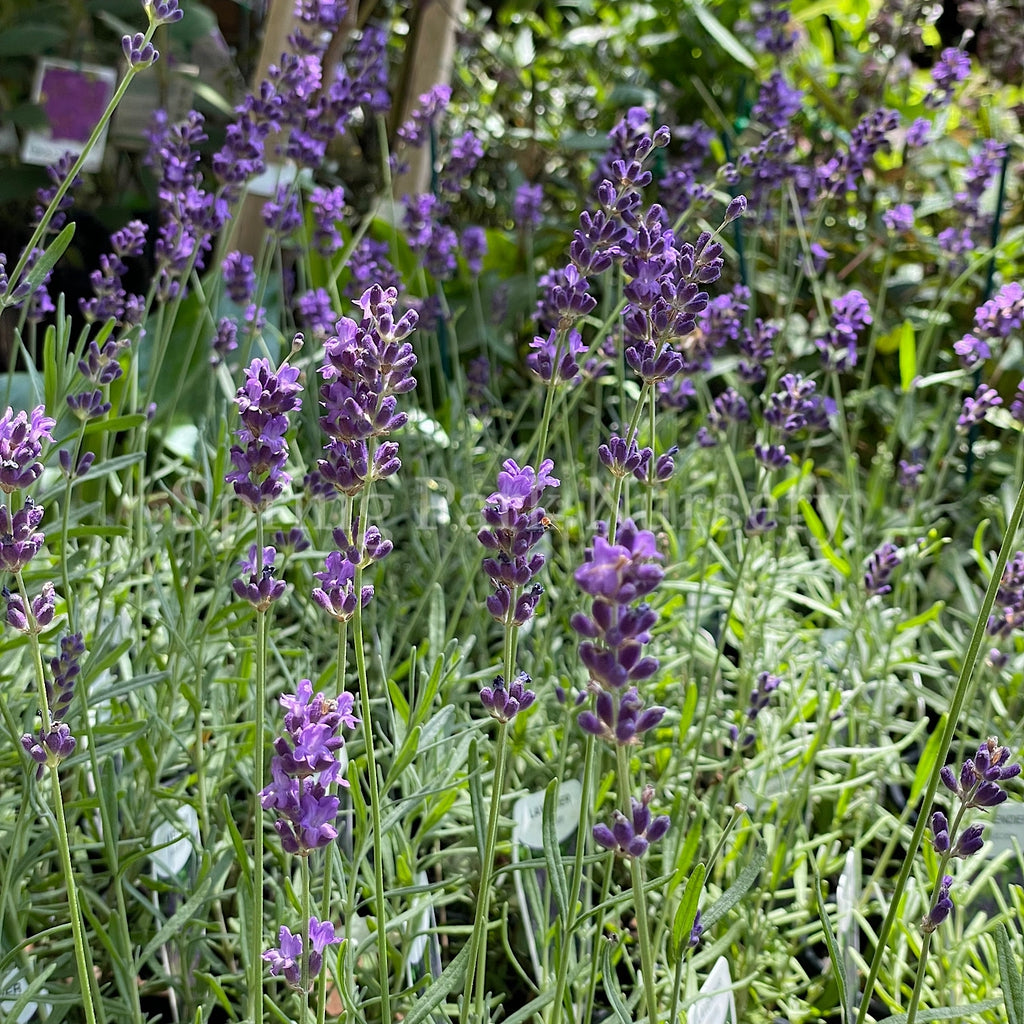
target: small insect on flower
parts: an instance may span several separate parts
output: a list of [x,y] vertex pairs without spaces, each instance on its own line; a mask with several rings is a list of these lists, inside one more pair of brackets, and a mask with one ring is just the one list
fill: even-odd
[[546,515],[541,517],[540,522],[541,527],[547,532],[552,531],[557,534],[561,533],[560,527],[550,518]]

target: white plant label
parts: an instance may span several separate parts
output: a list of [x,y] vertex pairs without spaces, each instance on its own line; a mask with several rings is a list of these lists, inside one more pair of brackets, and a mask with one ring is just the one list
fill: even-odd
[[152,836],[152,843],[163,848],[154,851],[150,856],[155,874],[166,880],[174,880],[186,865],[193,850],[193,845],[198,846],[200,838],[196,811],[191,805],[183,804],[177,808],[174,821],[163,821],[155,829]]
[[859,858],[856,849],[850,849],[847,854],[843,871],[838,882],[836,894],[838,915],[837,924],[843,961],[843,968],[848,991],[857,991],[857,964],[855,953],[859,948],[859,933],[854,916],[855,908],[859,900],[861,891]]
[[25,980],[13,971],[5,976],[0,982],[0,1017],[9,1024],[27,1024],[35,1018],[37,1013],[37,1004],[33,1002],[27,1003],[17,1018],[10,1018],[9,1013],[17,1000],[27,987]]
[[[422,963],[426,951],[428,938],[427,933],[431,923],[429,902],[425,902],[424,906],[416,919],[410,922],[409,926],[413,935],[409,952],[409,966]],[[416,885],[425,887],[429,884],[426,872],[421,870],[416,875],[414,880]],[[416,897],[417,901],[422,897]]]
[[[514,832],[513,839],[535,850],[543,850],[543,813],[545,794],[541,792],[526,795],[518,799],[513,808]],[[576,779],[568,779],[559,786],[555,820],[556,840],[560,843],[571,837],[578,824],[580,803],[582,798],[582,783]]]
[[1014,839],[1024,851],[1024,807],[1012,801],[1008,801],[991,809],[989,822],[980,816],[977,820],[985,825],[983,838],[992,842],[992,856],[1008,852],[1014,854]]
[[699,995],[687,1012],[687,1024],[736,1024],[737,1018],[730,968],[728,963],[724,957],[720,957],[713,966],[711,971],[699,991]]

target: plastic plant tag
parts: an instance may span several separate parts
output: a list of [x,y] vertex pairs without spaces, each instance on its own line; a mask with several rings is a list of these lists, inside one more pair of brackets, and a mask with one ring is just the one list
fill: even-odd
[[842,955],[847,991],[853,993],[857,991],[857,964],[855,954],[859,949],[860,934],[853,914],[861,893],[859,856],[856,850],[851,848],[847,854],[843,871],[839,879],[836,890],[838,939]]
[[192,805],[184,804],[175,809],[175,821],[163,821],[155,829],[152,836],[153,844],[161,848],[154,850],[150,855],[154,873],[165,880],[174,880],[186,865],[194,847],[199,845],[198,817]]
[[[436,916],[427,896],[413,896],[413,905],[422,903],[422,908],[418,916],[409,922],[408,927],[413,937],[410,946],[406,966],[407,977],[410,985],[422,974],[426,953],[430,952],[429,967],[431,976],[435,978],[441,975],[440,950],[437,936],[429,934],[430,929],[436,927]],[[416,875],[414,881],[417,886],[427,889],[429,882],[426,872],[421,870]]]
[[[37,65],[32,94],[33,101],[42,107],[49,123],[48,129],[27,131],[22,145],[21,160],[26,163],[46,166],[56,163],[67,151],[80,156],[113,95],[117,82],[117,72],[112,68],[83,63],[79,64],[47,57],[40,59]],[[102,164],[107,132],[105,128],[83,164],[83,171],[96,172]]]
[[[532,963],[537,973],[541,972],[541,959],[535,936],[545,934],[551,922],[551,895],[546,869],[532,871],[524,868],[513,872],[513,883],[519,904],[526,919],[525,935]],[[543,850],[545,792],[526,794],[517,800],[513,807],[513,835],[512,854],[513,864],[519,865],[523,846],[534,852]],[[560,784],[554,822],[556,841],[561,844],[571,837],[578,825],[582,786],[579,780],[569,779]]]
[[19,998],[26,989],[27,985],[24,978],[13,971],[0,980],[0,1018],[7,1024],[27,1024],[31,1021],[37,1019],[37,1004],[29,1001],[21,1010],[17,1017],[11,1017],[10,1013]]
[[1015,842],[1024,850],[1024,807],[1011,800],[990,809],[990,821],[986,822],[979,816],[979,821],[986,825],[982,837],[992,842],[991,855],[995,856],[1007,852],[1015,854]]
[[783,796],[791,791],[798,772],[795,767],[786,767],[771,771],[762,764],[757,764],[745,772],[740,785],[740,801],[754,812],[766,811]]
[[[543,813],[545,794],[541,792],[526,795],[518,799],[513,808],[514,831],[512,838],[533,850],[543,850]],[[568,779],[560,785],[555,820],[556,838],[560,844],[572,835],[578,824],[580,802],[582,798],[582,785],[578,779]]]
[[738,1024],[729,965],[724,957],[719,957],[699,991],[698,996],[687,1012],[687,1024]]

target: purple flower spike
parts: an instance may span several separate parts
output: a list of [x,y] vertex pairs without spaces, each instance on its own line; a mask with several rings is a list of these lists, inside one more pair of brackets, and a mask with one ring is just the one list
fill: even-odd
[[948,820],[943,812],[939,811],[935,811],[931,818],[932,842],[935,849],[941,853],[948,851],[950,847],[949,824]]
[[958,797],[965,808],[977,807],[984,808],[998,805],[1007,799],[1007,794],[1001,784],[1021,774],[1020,763],[1008,763],[1011,755],[1009,748],[1000,745],[995,738],[989,738],[978,750],[974,758],[964,761],[958,778],[950,766],[944,766],[941,772],[941,778],[945,786]]
[[45,691],[51,729],[44,735],[42,725],[36,734],[26,734],[21,737],[22,746],[38,766],[36,776],[40,779],[46,766],[55,767],[72,754],[76,745],[76,741],[64,719],[73,699],[75,682],[80,672],[80,661],[86,650],[80,634],[68,634],[61,638],[59,656],[50,660],[52,679],[45,679]]
[[7,622],[13,628],[28,634],[41,632],[51,624],[55,613],[56,595],[54,585],[50,582],[46,582],[37,596],[30,601],[31,619],[19,594],[10,592],[7,588],[3,588],[3,595],[7,601]]
[[145,40],[144,34],[137,33],[133,35],[125,35],[122,39],[122,46],[125,58],[131,68],[135,70],[140,70],[150,66],[159,58],[159,52],[154,47],[152,43]]
[[[396,318],[397,289],[373,286],[364,293],[357,304],[364,314],[359,322],[346,317],[336,321],[336,334],[325,341],[326,362],[319,370],[325,381],[319,390],[324,413],[319,424],[329,440],[325,448],[326,457],[317,463],[321,479],[343,494],[356,494],[372,481],[392,476],[401,466],[396,442],[382,440],[405,424],[408,416],[398,410],[398,397],[417,387],[412,373],[417,361],[408,338],[418,325],[418,314],[410,310]],[[376,438],[377,445],[371,457],[368,442]]]
[[834,300],[828,331],[824,337],[816,340],[816,346],[822,352],[826,368],[840,371],[850,370],[857,365],[857,342],[865,327],[871,324],[873,319],[868,301],[860,291],[853,290]]
[[556,330],[552,329],[547,338],[535,337],[530,345],[533,350],[526,358],[527,367],[537,378],[547,384],[558,384],[576,381],[580,375],[578,357],[588,350],[578,331],[571,329],[564,343]]
[[969,826],[960,833],[951,851],[952,856],[964,859],[980,851],[985,843],[982,836],[984,826],[978,822]]
[[522,625],[532,616],[543,591],[539,584],[530,585],[545,563],[544,555],[533,551],[551,525],[544,508],[539,504],[546,488],[559,486],[559,481],[551,475],[553,461],[545,459],[536,471],[530,466],[521,467],[509,458],[498,475],[498,489],[489,496],[482,513],[486,525],[478,534],[478,540],[491,554],[483,560],[483,567],[495,590],[487,601],[488,612],[498,621],[506,625]]
[[956,428],[958,433],[967,433],[974,427],[979,426],[985,419],[989,410],[1002,404],[1002,398],[994,388],[982,383],[978,387],[974,395],[965,397],[961,414],[958,418]]
[[942,880],[935,903],[921,922],[922,931],[928,933],[935,931],[944,920],[948,917],[954,906],[949,894],[953,881],[951,876],[945,875]]
[[[279,930],[279,946],[267,950],[261,957],[268,963],[271,976],[281,976],[294,990],[301,991],[301,964],[303,952],[303,939],[301,934],[293,934],[285,925]],[[319,975],[323,962],[323,955],[329,945],[334,945],[343,941],[336,934],[333,924],[329,922],[320,922],[315,916],[310,918],[308,928],[310,945],[309,956],[309,976],[310,984]]]
[[[646,603],[634,604],[654,591],[665,575],[658,563],[661,559],[652,532],[638,530],[632,520],[627,520],[618,528],[615,544],[610,544],[600,530],[587,552],[588,560],[576,570],[575,579],[580,589],[594,598],[589,616],[580,611],[571,617],[571,626],[583,639],[577,651],[595,688],[617,690],[629,683],[649,678],[658,668],[658,659],[643,655],[643,648],[650,640],[649,630],[657,621],[657,615]],[[586,727],[588,719],[580,723]]]
[[629,818],[617,810],[613,812],[613,823],[611,827],[601,823],[594,826],[592,833],[597,844],[621,856],[632,858],[643,856],[651,844],[661,839],[669,831],[670,819],[666,814],[652,818],[648,807],[654,795],[653,788],[648,786],[644,790],[640,800],[631,797],[631,814]]
[[535,230],[542,224],[543,185],[524,183],[517,188],[513,205],[513,216],[518,226]]
[[327,790],[333,784],[348,785],[342,774],[346,762],[342,760],[344,744],[340,731],[342,726],[353,728],[359,721],[352,713],[353,697],[346,693],[334,699],[313,692],[311,680],[300,680],[297,693],[279,698],[285,710],[284,734],[274,741],[275,754],[271,760],[271,783],[260,792],[260,801],[264,809],[278,811],[275,826],[286,852],[303,856],[332,842],[337,836],[336,820],[340,801]]
[[481,703],[493,718],[502,723],[510,722],[517,714],[532,705],[536,697],[535,692],[527,688],[531,682],[530,675],[520,672],[508,687],[502,675],[496,676],[492,686],[482,688],[480,692]]
[[269,546],[263,549],[262,568],[257,572],[256,547],[252,545],[247,558],[240,560],[241,575],[232,581],[232,589],[239,598],[248,602],[259,612],[266,612],[272,604],[283,596],[286,586],[285,581],[274,578],[274,568],[276,557],[275,547]]
[[43,466],[39,460],[44,440],[52,442],[53,438],[50,432],[57,422],[53,418],[46,416],[44,406],[40,405],[34,408],[30,414],[21,411],[16,414],[9,406],[0,419],[0,490],[9,494],[28,486],[36,480],[42,472]]
[[865,591],[868,597],[884,595],[892,591],[891,578],[894,571],[902,562],[900,550],[896,545],[890,542],[886,542],[869,556],[864,578]]
[[143,0],[143,5],[152,24],[168,24],[180,21],[184,13],[179,6],[179,0]]
[[26,498],[23,507],[11,515],[7,505],[0,505],[0,570],[18,573],[33,559],[40,549],[45,538],[43,533],[36,531],[42,520],[44,512],[42,506],[36,505],[30,498]]
[[357,598],[354,582],[357,565],[340,551],[332,551],[327,556],[324,570],[316,573],[315,577],[321,585],[312,591],[313,600],[331,616],[340,622],[348,621],[354,616],[357,607],[366,608],[372,599],[374,592],[373,585],[363,585]]
[[[246,381],[238,390],[235,399],[243,426],[236,434],[240,443],[231,448],[230,456],[235,469],[224,477],[234,488],[236,494],[255,511],[261,511],[280,495],[291,478],[283,469],[289,455],[285,435],[289,427],[288,414],[299,409],[301,405],[298,369],[285,363],[276,372],[266,359],[254,359],[246,371]],[[296,343],[302,344],[300,334]]]

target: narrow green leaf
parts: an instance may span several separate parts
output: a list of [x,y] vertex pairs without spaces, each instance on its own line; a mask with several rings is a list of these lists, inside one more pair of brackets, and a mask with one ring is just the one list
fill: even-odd
[[677,735],[684,738],[694,719],[699,696],[698,687],[695,683],[690,683],[686,688]]
[[58,235],[24,278],[31,286],[32,291],[38,288],[71,243],[75,232],[76,225],[74,221],[70,221]]
[[705,30],[722,48],[726,53],[743,66],[752,71],[756,69],[756,60],[750,52],[699,0],[689,0],[688,5],[698,21]]
[[566,921],[569,915],[569,897],[556,830],[556,816],[558,801],[559,784],[558,779],[553,779],[547,786],[544,799],[542,825],[543,852],[552,891],[561,920]]
[[440,654],[444,648],[445,625],[446,621],[445,598],[443,589],[439,583],[431,589],[430,606],[427,627],[427,635],[430,654],[435,655]]
[[734,884],[722,894],[702,916],[702,924],[706,929],[715,923],[737,904],[756,881],[767,856],[767,846],[763,839],[758,838],[752,860],[739,874]]
[[[962,1021],[970,1018],[976,1014],[999,1008],[1004,1004],[1001,999],[990,999],[977,1003],[960,1005],[918,1011],[915,1019],[926,1024],[931,1021],[954,1020]],[[906,1024],[907,1018],[907,1013],[899,1013],[884,1018],[876,1024]]]
[[917,375],[916,352],[916,343],[915,334],[912,322],[908,319],[903,322],[900,334],[899,345],[899,359],[902,391],[906,392],[910,390]]
[[251,880],[252,876],[249,862],[250,858],[245,848],[244,842],[235,822],[230,804],[226,795],[222,802],[222,810],[241,875],[241,887],[246,892],[251,889]]
[[409,704],[397,683],[388,676],[386,676],[386,683],[392,709],[407,727],[409,723]]
[[833,548],[823,523],[817,513],[806,499],[801,499],[798,504],[805,522],[813,537],[817,540],[822,552],[829,562],[845,577],[850,577],[852,568],[843,556]]
[[1008,1024],[1024,1024],[1024,979],[1018,966],[1014,955],[1008,930],[1004,924],[1000,923],[996,931],[997,955],[1000,979],[1007,1014]]
[[613,944],[609,942],[604,944],[602,956],[602,972],[605,991],[616,1018],[620,1024],[632,1024],[633,1019],[623,998],[612,959]]
[[421,726],[415,726],[408,734],[402,746],[389,769],[385,783],[386,788],[394,785],[398,779],[415,757],[419,749],[419,741],[421,730]]
[[49,410],[57,407],[57,403],[59,383],[59,376],[56,357],[56,329],[54,325],[49,325],[44,334],[42,363],[43,367],[43,377],[44,403]]
[[476,837],[477,849],[482,853],[486,846],[485,835],[485,824],[487,817],[483,794],[482,773],[479,756],[478,743],[475,738],[470,744],[468,761],[469,765],[468,781],[473,820]]
[[680,959],[687,945],[696,917],[699,899],[703,887],[706,871],[704,863],[698,863],[688,879],[673,921],[669,947],[671,960],[676,961]]
[[946,606],[945,602],[940,600],[933,603],[929,608],[910,619],[899,623],[896,628],[897,634],[901,634],[929,622],[937,619]]
[[925,746],[920,757],[910,792],[910,805],[916,805],[933,772],[941,745],[942,735],[945,728],[947,715],[943,714],[940,718]]
[[420,1024],[427,1019],[429,1015],[463,979],[470,952],[470,943],[467,942],[441,975],[418,997],[412,1010],[404,1019],[405,1024]]
[[144,414],[127,414],[122,416],[90,421],[85,427],[83,433],[87,435],[115,431],[126,431],[139,426],[145,422],[146,418]]
[[836,937],[832,928],[822,894],[822,882],[817,862],[812,860],[814,875],[814,885],[817,909],[833,969],[833,977],[837,986],[844,1021],[848,1024],[855,1019],[846,984],[845,966]]

